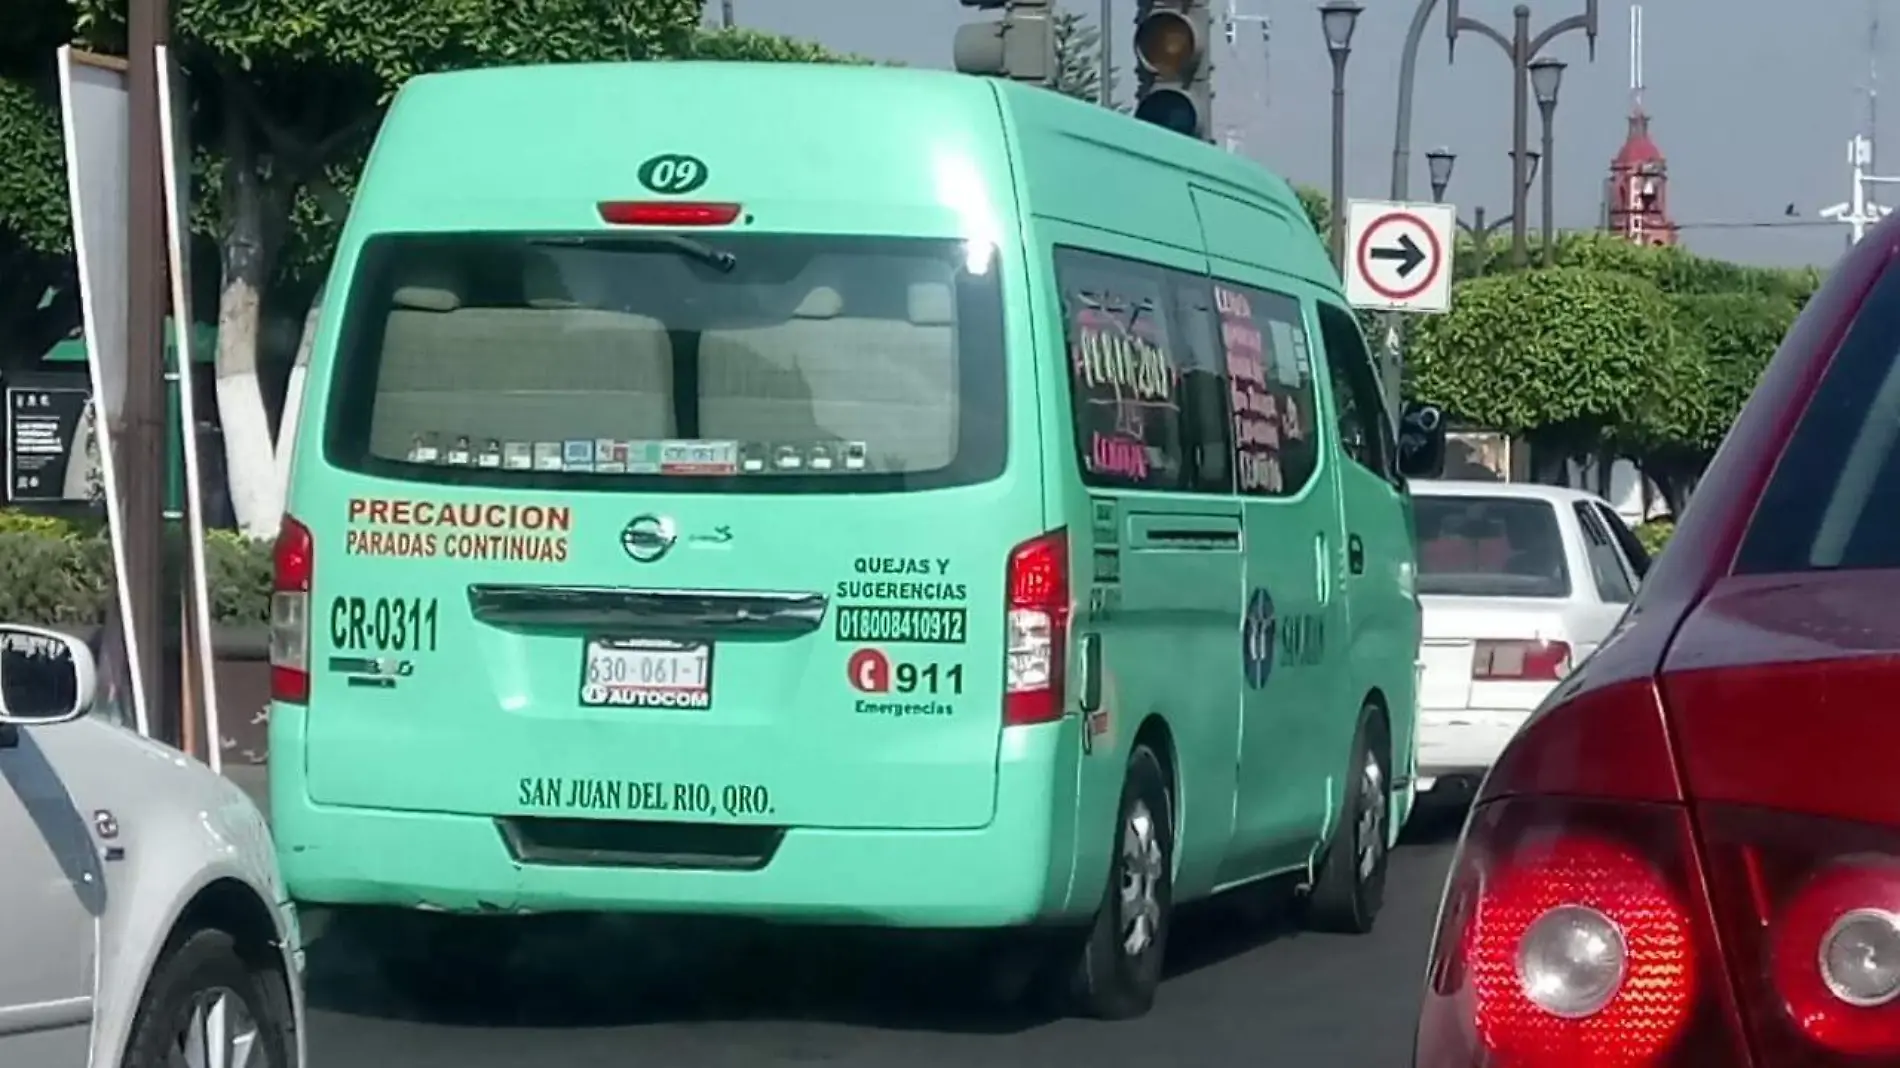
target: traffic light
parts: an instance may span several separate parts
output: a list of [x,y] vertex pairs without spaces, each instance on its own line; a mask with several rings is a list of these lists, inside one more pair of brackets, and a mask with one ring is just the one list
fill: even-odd
[[1054,83],[1057,65],[1052,20],[1052,0],[960,0],[963,6],[986,10],[1003,9],[1002,19],[967,24],[959,27],[953,43],[954,67],[962,73],[999,76],[1021,81],[1049,85]]
[[1139,0],[1134,41],[1138,74],[1136,117],[1192,137],[1212,140],[1212,65],[1208,52],[1212,23],[1208,0]]

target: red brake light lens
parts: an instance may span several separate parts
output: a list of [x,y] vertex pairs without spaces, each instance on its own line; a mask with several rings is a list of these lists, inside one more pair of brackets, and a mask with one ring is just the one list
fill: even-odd
[[1572,664],[1572,649],[1563,641],[1517,640],[1481,640],[1475,643],[1472,673],[1473,681],[1559,681],[1569,674]]
[[1483,806],[1473,814],[1459,851],[1440,916],[1419,1028],[1416,1062],[1422,1068],[1471,1068],[1483,1064],[1519,1068],[1668,1068],[1743,1063],[1735,1029],[1724,1018],[1720,962],[1695,866],[1688,816],[1672,806],[1515,797]]
[[1056,721],[1062,717],[1067,632],[1070,610],[1069,555],[1066,531],[1058,530],[1021,544],[1010,553],[1006,581],[1006,682],[1003,716],[1004,725],[1024,725]]
[[1900,838],[1886,828],[1730,806],[1708,805],[1701,819],[1711,855],[1711,893],[1750,1017],[1761,1062],[1828,1068],[1891,1062],[1900,1057],[1900,855]]
[[273,552],[273,590],[270,607],[269,649],[272,700],[290,703],[308,703],[310,680],[308,665],[309,641],[309,601],[314,569],[314,541],[310,530],[293,517],[285,514]]
[[614,225],[673,227],[700,227],[729,225],[738,219],[744,208],[738,203],[671,201],[608,201],[597,205],[602,221]]

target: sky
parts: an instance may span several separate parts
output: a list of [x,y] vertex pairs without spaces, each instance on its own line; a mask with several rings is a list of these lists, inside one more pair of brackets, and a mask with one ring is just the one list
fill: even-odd
[[[1888,83],[1900,87],[1900,0],[1653,0],[1644,7],[1645,94],[1654,138],[1668,159],[1672,213],[1695,252],[1744,262],[1781,265],[1830,264],[1845,247],[1846,227],[1818,222],[1817,211],[1849,196],[1848,142],[1866,123],[1870,60],[1878,60]],[[1271,41],[1263,45],[1258,24],[1242,24],[1233,49],[1215,35],[1216,125],[1236,129],[1242,152],[1296,182],[1329,189],[1331,72],[1315,0],[1231,0],[1242,17],[1271,19]],[[1511,105],[1509,60],[1495,44],[1469,33],[1460,37],[1455,63],[1448,62],[1441,0],[1420,55],[1413,130],[1412,193],[1417,200],[1430,197],[1423,152],[1443,145],[1459,155],[1447,199],[1467,214],[1476,205],[1497,219],[1509,211]],[[1625,138],[1630,104],[1629,0],[1601,0],[1595,63],[1582,33],[1565,34],[1545,52],[1569,63],[1555,117],[1557,223],[1560,228],[1596,227],[1608,163]],[[733,0],[738,24],[813,39],[829,47],[918,66],[949,67],[956,25],[993,15],[947,0]],[[1400,51],[1418,0],[1360,0],[1364,5],[1348,67],[1347,193],[1352,197],[1382,198],[1389,193]],[[1110,29],[1124,92],[1133,91],[1127,55],[1136,0],[1114,0]],[[1510,32],[1511,0],[1461,0],[1461,13]],[[1532,0],[1532,32],[1583,10],[1585,0]],[[1900,174],[1900,94],[1896,92],[1875,134],[1891,133],[1887,157]],[[1056,0],[1094,18],[1102,0]],[[1881,32],[1870,39],[1869,10],[1881,8]],[[1534,148],[1540,135],[1534,107],[1529,135]],[[1230,0],[1214,0],[1218,19]]]

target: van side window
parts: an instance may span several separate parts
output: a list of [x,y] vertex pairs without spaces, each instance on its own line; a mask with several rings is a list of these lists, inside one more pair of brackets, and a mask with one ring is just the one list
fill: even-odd
[[1080,471],[1086,484],[1157,490],[1185,490],[1195,485],[1194,456],[1188,446],[1195,438],[1184,428],[1183,389],[1185,372],[1193,365],[1194,351],[1177,319],[1169,272],[1162,268],[1070,249],[1058,249],[1055,259],[1062,302],[1073,413]]
[[1394,444],[1382,394],[1360,331],[1351,316],[1335,306],[1321,302],[1317,307],[1337,411],[1336,430],[1344,453],[1362,467],[1384,479],[1395,479],[1393,464]]
[[1218,280],[1213,283],[1214,302],[1219,318],[1232,415],[1235,468],[1240,492],[1245,495],[1284,497],[1298,495],[1315,475],[1318,455],[1312,436],[1317,411],[1310,349],[1299,302],[1295,297]]
[[1184,442],[1192,471],[1190,489],[1199,492],[1228,495],[1234,491],[1234,471],[1229,404],[1229,388],[1213,295],[1205,277],[1170,271],[1181,335],[1191,359],[1185,366],[1181,388]]

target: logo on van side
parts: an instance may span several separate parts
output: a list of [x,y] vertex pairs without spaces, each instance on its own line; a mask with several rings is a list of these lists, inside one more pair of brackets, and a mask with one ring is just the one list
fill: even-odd
[[648,563],[657,561],[668,553],[678,539],[674,522],[669,518],[646,513],[630,521],[621,533],[621,545],[628,556],[637,562]]

